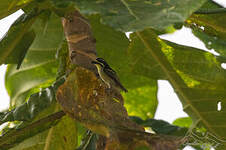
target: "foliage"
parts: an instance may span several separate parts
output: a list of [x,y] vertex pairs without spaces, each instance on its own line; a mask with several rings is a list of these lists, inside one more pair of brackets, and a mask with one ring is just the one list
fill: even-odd
[[[112,133],[121,129],[115,127],[136,126],[134,122],[158,135],[171,136],[185,136],[196,128],[202,134],[210,135],[211,139],[218,142],[216,150],[226,149],[226,119],[225,115],[226,101],[226,70],[222,67],[222,63],[226,63],[226,38],[225,14],[226,10],[221,6],[210,0],[188,0],[184,1],[170,0],[123,0],[119,1],[89,0],[70,0],[66,1],[56,0],[2,0],[0,6],[0,18],[3,18],[22,8],[25,13],[14,22],[5,36],[0,41],[0,64],[8,64],[5,80],[6,87],[10,98],[10,109],[0,113],[0,123],[9,123],[1,132],[0,143],[0,149],[23,150],[31,149],[36,150],[42,149],[51,150],[96,149],[96,144],[104,132]],[[101,116],[96,107],[87,109],[83,114],[89,115],[90,122],[77,119],[81,114],[73,115],[74,110],[65,111],[65,104],[60,106],[56,100],[56,95],[63,97],[68,102],[77,98],[76,102],[82,102],[85,92],[79,88],[82,82],[71,82],[71,77],[78,78],[70,69],[75,66],[68,65],[68,48],[65,43],[61,18],[76,9],[86,17],[92,28],[92,33],[95,38],[98,57],[104,58],[117,72],[123,85],[128,89],[129,93],[122,93],[128,113],[131,117],[129,121],[126,112],[121,113],[125,108],[115,101],[110,101],[111,107],[100,109],[105,111],[106,116]],[[182,104],[184,111],[190,116],[186,118],[178,118],[172,125],[164,121],[153,119],[158,105],[157,93],[158,89],[157,80],[168,80],[174,89]],[[216,51],[219,55],[213,54],[209,51],[181,45],[162,39],[157,35],[174,32],[183,26],[192,29],[193,34],[203,41],[207,48]],[[215,146],[209,141],[203,138],[193,147],[200,149],[200,144],[206,143]],[[65,83],[61,79],[70,74]],[[107,117],[112,117],[114,121],[106,121]],[[129,31],[133,32],[127,38],[126,34]],[[88,93],[89,84],[85,80]],[[61,108],[71,116],[65,115]],[[71,94],[71,90],[80,92]],[[85,132],[87,128],[94,130]],[[221,104],[221,110],[216,109]],[[66,107],[71,108],[72,104]],[[91,80],[97,84],[90,76]]]

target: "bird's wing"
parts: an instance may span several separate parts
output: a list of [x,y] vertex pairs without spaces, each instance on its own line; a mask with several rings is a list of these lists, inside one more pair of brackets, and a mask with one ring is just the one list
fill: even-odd
[[123,87],[123,86],[120,82],[119,78],[114,70],[109,67],[105,67],[107,68],[104,68],[105,73],[118,85],[119,85],[119,86],[123,91],[127,92],[127,89]]

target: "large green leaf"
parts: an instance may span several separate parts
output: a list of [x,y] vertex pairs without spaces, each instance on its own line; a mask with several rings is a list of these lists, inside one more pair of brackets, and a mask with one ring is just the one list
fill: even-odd
[[60,80],[52,86],[49,87],[37,93],[31,95],[28,101],[21,105],[9,111],[1,112],[0,115],[0,124],[11,121],[23,121],[30,122],[34,121],[35,118],[39,118],[39,119],[49,114],[50,113],[54,112],[54,107],[55,109],[56,105],[55,91],[62,82],[63,80],[62,81]]
[[[60,85],[61,85],[62,81],[61,80],[55,84],[54,85],[47,88],[38,93],[33,94],[28,101],[12,110],[7,112],[1,113],[1,123],[8,121],[14,121],[15,124],[13,128],[7,128],[7,127],[3,129],[2,134],[0,138],[0,149],[7,149],[13,147],[24,140],[33,136],[39,133],[48,129],[57,123],[56,121],[60,119],[63,115],[66,115],[62,112],[55,112],[59,110],[59,105],[56,105],[55,92],[56,88]],[[75,124],[71,124],[72,126]]]
[[84,14],[94,14],[99,13],[104,23],[109,25],[118,30],[125,31],[125,32],[129,31],[133,31],[140,30],[150,27],[157,29],[164,29],[169,26],[175,23],[182,22],[188,17],[203,4],[207,0],[198,0],[200,1],[192,0],[180,1],[176,0],[172,0],[168,1],[164,0],[156,0],[152,1],[144,0],[110,0],[106,1],[94,0],[74,0],[80,10]]
[[26,53],[33,41],[35,37],[35,35],[34,31],[31,31],[30,28],[35,21],[37,17],[32,13],[30,14],[24,14],[19,17],[12,25],[7,33],[2,39],[0,43],[0,65],[4,63],[5,64],[16,64],[20,65]]
[[[148,30],[131,35],[137,39],[136,43],[145,45],[139,49],[140,53],[146,53],[148,56],[144,58],[139,58],[143,60],[143,63],[139,63],[140,66],[148,66],[155,61],[153,68],[157,68],[165,75],[165,79],[169,80],[179,97],[183,105],[184,109],[189,115],[192,119],[195,125],[203,125],[210,132],[216,135],[221,139],[226,138],[225,135],[226,121],[224,108],[222,106],[222,110],[218,111],[217,106],[218,102],[225,103],[226,91],[226,71],[220,66],[221,64],[218,60],[218,58],[210,53],[197,49],[189,47],[179,45],[159,39],[151,30]],[[153,70],[151,66],[144,71],[149,72],[148,76],[156,78],[154,69]],[[133,41],[133,38],[130,39]],[[149,61],[149,63],[145,63]]]
[[7,16],[16,11],[22,8],[31,2],[33,0],[1,0],[0,9],[0,19]]
[[35,122],[31,124],[20,127],[21,125],[22,124],[17,125],[17,124],[13,126],[15,127],[4,129],[8,131],[3,132],[3,135],[1,135],[0,140],[0,148],[3,149],[8,149],[14,146],[25,139],[30,137],[38,133],[50,128],[52,126],[56,124],[57,120],[58,120],[65,114],[61,111],[52,115],[50,115]]
[[[67,116],[66,116],[62,118],[65,114],[64,112],[60,111],[40,119],[29,124],[25,123],[26,124],[20,124],[15,127],[11,129],[7,129],[9,130],[1,136],[0,137],[0,148],[5,150],[10,148],[15,149],[32,149],[37,150],[46,148],[47,149],[64,149],[73,150],[74,148],[77,144],[77,129],[75,121]],[[64,130],[61,129],[63,128]]]
[[157,101],[157,86],[156,81],[146,77],[139,75],[139,76],[132,73],[132,70],[136,68],[132,65],[134,61],[130,56],[130,53],[133,53],[133,49],[127,50],[129,45],[129,41],[125,34],[121,32],[113,30],[112,28],[102,24],[99,21],[99,16],[90,16],[89,19],[93,29],[94,35],[97,41],[96,45],[97,47],[99,57],[103,57],[117,72],[123,84],[130,92],[123,94],[125,101],[125,105],[127,108],[129,114],[132,115],[136,114],[144,119],[154,117],[158,102]]
[[60,120],[56,126],[54,126],[47,130],[39,133],[38,134],[27,139],[22,142],[16,146],[10,149],[11,150],[42,150],[40,149],[49,150],[74,150],[77,144],[77,133],[76,124],[74,120],[67,116],[65,116]]
[[[11,148],[13,150],[31,149],[35,150],[44,149],[60,149],[58,150],[64,149],[73,150],[77,143],[77,126],[74,120],[67,116],[61,119],[60,118],[65,115],[62,111],[58,112],[59,110],[59,105],[56,104],[55,93],[57,89],[62,83],[65,80],[59,80],[52,86],[30,96],[29,100],[22,105],[10,111],[0,114],[1,122],[2,123],[6,121],[17,121],[16,127],[9,129],[4,129],[3,133],[0,137],[0,149],[7,149]],[[18,124],[18,120],[20,123]],[[61,129],[64,128],[64,130]]]
[[[215,13],[211,14],[193,14],[186,22],[188,27],[191,27],[193,30],[193,34],[203,41],[205,45],[208,49],[213,49],[221,55],[225,57],[226,55],[226,39],[225,41],[226,35],[226,25],[224,21],[226,18],[226,14],[224,13]],[[213,2],[209,2],[205,4],[202,9],[209,11],[212,9],[221,9],[223,8],[219,5]]]
[[45,87],[52,83],[55,80],[57,71],[58,61],[56,58],[56,52],[61,46],[63,39],[63,33],[60,18],[51,13],[50,17],[48,12],[41,14],[38,19],[32,27],[35,31],[36,37],[34,41],[30,47],[26,56],[19,70],[17,70],[15,65],[10,65],[7,70],[6,77],[6,87],[8,92],[10,96],[10,100],[11,106],[18,106],[24,102],[29,94],[30,93],[34,92],[34,88],[39,88],[40,86]]

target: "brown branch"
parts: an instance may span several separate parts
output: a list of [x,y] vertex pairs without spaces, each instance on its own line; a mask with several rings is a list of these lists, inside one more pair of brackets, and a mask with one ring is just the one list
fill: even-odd
[[92,34],[90,25],[86,18],[85,18],[77,11],[75,11],[62,19],[62,22],[64,30],[65,36],[67,40],[69,48],[69,55],[72,63],[88,69],[94,71],[96,71],[95,66],[91,64],[91,61],[96,59],[96,43],[95,39]]

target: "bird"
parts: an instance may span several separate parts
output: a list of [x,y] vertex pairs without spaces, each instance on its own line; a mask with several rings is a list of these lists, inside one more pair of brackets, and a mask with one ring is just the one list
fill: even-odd
[[97,60],[90,62],[96,66],[98,73],[102,81],[107,85],[109,89],[113,87],[117,87],[115,88],[123,91],[126,92],[128,92],[128,91],[120,82],[119,78],[116,73],[103,58],[97,58],[95,59]]

